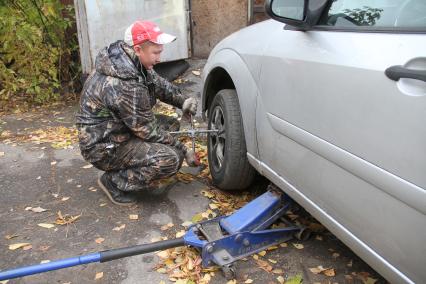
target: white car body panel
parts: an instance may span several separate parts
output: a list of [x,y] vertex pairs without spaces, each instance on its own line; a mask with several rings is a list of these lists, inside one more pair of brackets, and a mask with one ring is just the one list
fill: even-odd
[[[426,83],[408,79],[393,81],[385,77],[384,70],[394,64],[426,70],[426,36],[417,34],[365,33],[285,30],[283,24],[269,20],[242,30],[221,42],[213,51],[203,72],[205,81],[216,65],[227,70],[235,85],[240,102],[248,149],[249,162],[262,174],[276,184],[304,207],[376,270],[393,283],[426,283],[426,247],[423,243],[426,239],[426,126]],[[230,61],[220,53],[231,49],[242,61]],[[252,141],[257,139],[257,149],[253,149]],[[256,128],[252,126],[254,116]]]

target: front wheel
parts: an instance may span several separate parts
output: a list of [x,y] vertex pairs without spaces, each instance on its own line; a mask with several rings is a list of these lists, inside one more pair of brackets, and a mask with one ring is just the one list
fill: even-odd
[[208,123],[209,129],[218,130],[215,134],[210,133],[208,139],[208,159],[213,183],[220,188],[226,190],[241,190],[247,188],[252,182],[255,175],[255,171],[248,161],[243,125],[237,94],[235,90],[231,89],[219,90],[209,108]]

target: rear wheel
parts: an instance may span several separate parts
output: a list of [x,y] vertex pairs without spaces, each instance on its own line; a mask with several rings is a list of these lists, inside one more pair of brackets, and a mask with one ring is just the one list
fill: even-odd
[[235,90],[231,89],[224,89],[217,93],[209,107],[208,123],[209,129],[218,130],[218,132],[213,134],[209,134],[208,141],[208,157],[211,175],[214,184],[220,188],[226,190],[241,190],[247,188],[252,182],[255,175],[255,171],[249,163],[247,157],[247,152],[243,126],[239,104],[237,95]]

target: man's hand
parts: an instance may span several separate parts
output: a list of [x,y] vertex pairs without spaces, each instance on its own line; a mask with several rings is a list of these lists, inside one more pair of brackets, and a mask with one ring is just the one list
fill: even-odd
[[185,100],[182,106],[182,109],[183,115],[189,115],[187,114],[195,115],[197,110],[197,107],[198,103],[196,99],[191,97]]
[[200,161],[198,156],[192,149],[187,151],[185,155],[185,160],[188,165],[188,166],[193,167],[199,166],[200,165]]

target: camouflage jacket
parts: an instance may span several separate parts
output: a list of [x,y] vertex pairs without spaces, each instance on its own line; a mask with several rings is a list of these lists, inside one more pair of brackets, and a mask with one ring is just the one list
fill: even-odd
[[182,95],[177,87],[161,77],[153,70],[147,70],[142,66],[133,49],[122,41],[117,41],[101,50],[96,58],[95,69],[88,78],[83,87],[80,102],[80,110],[76,116],[76,124],[79,131],[79,142],[81,151],[85,159],[90,162],[94,162],[104,159],[111,149],[135,136],[145,141],[166,144],[176,147],[184,151],[185,147],[176,139],[168,133],[159,128],[152,110],[158,98],[164,102],[180,108],[186,98]]

